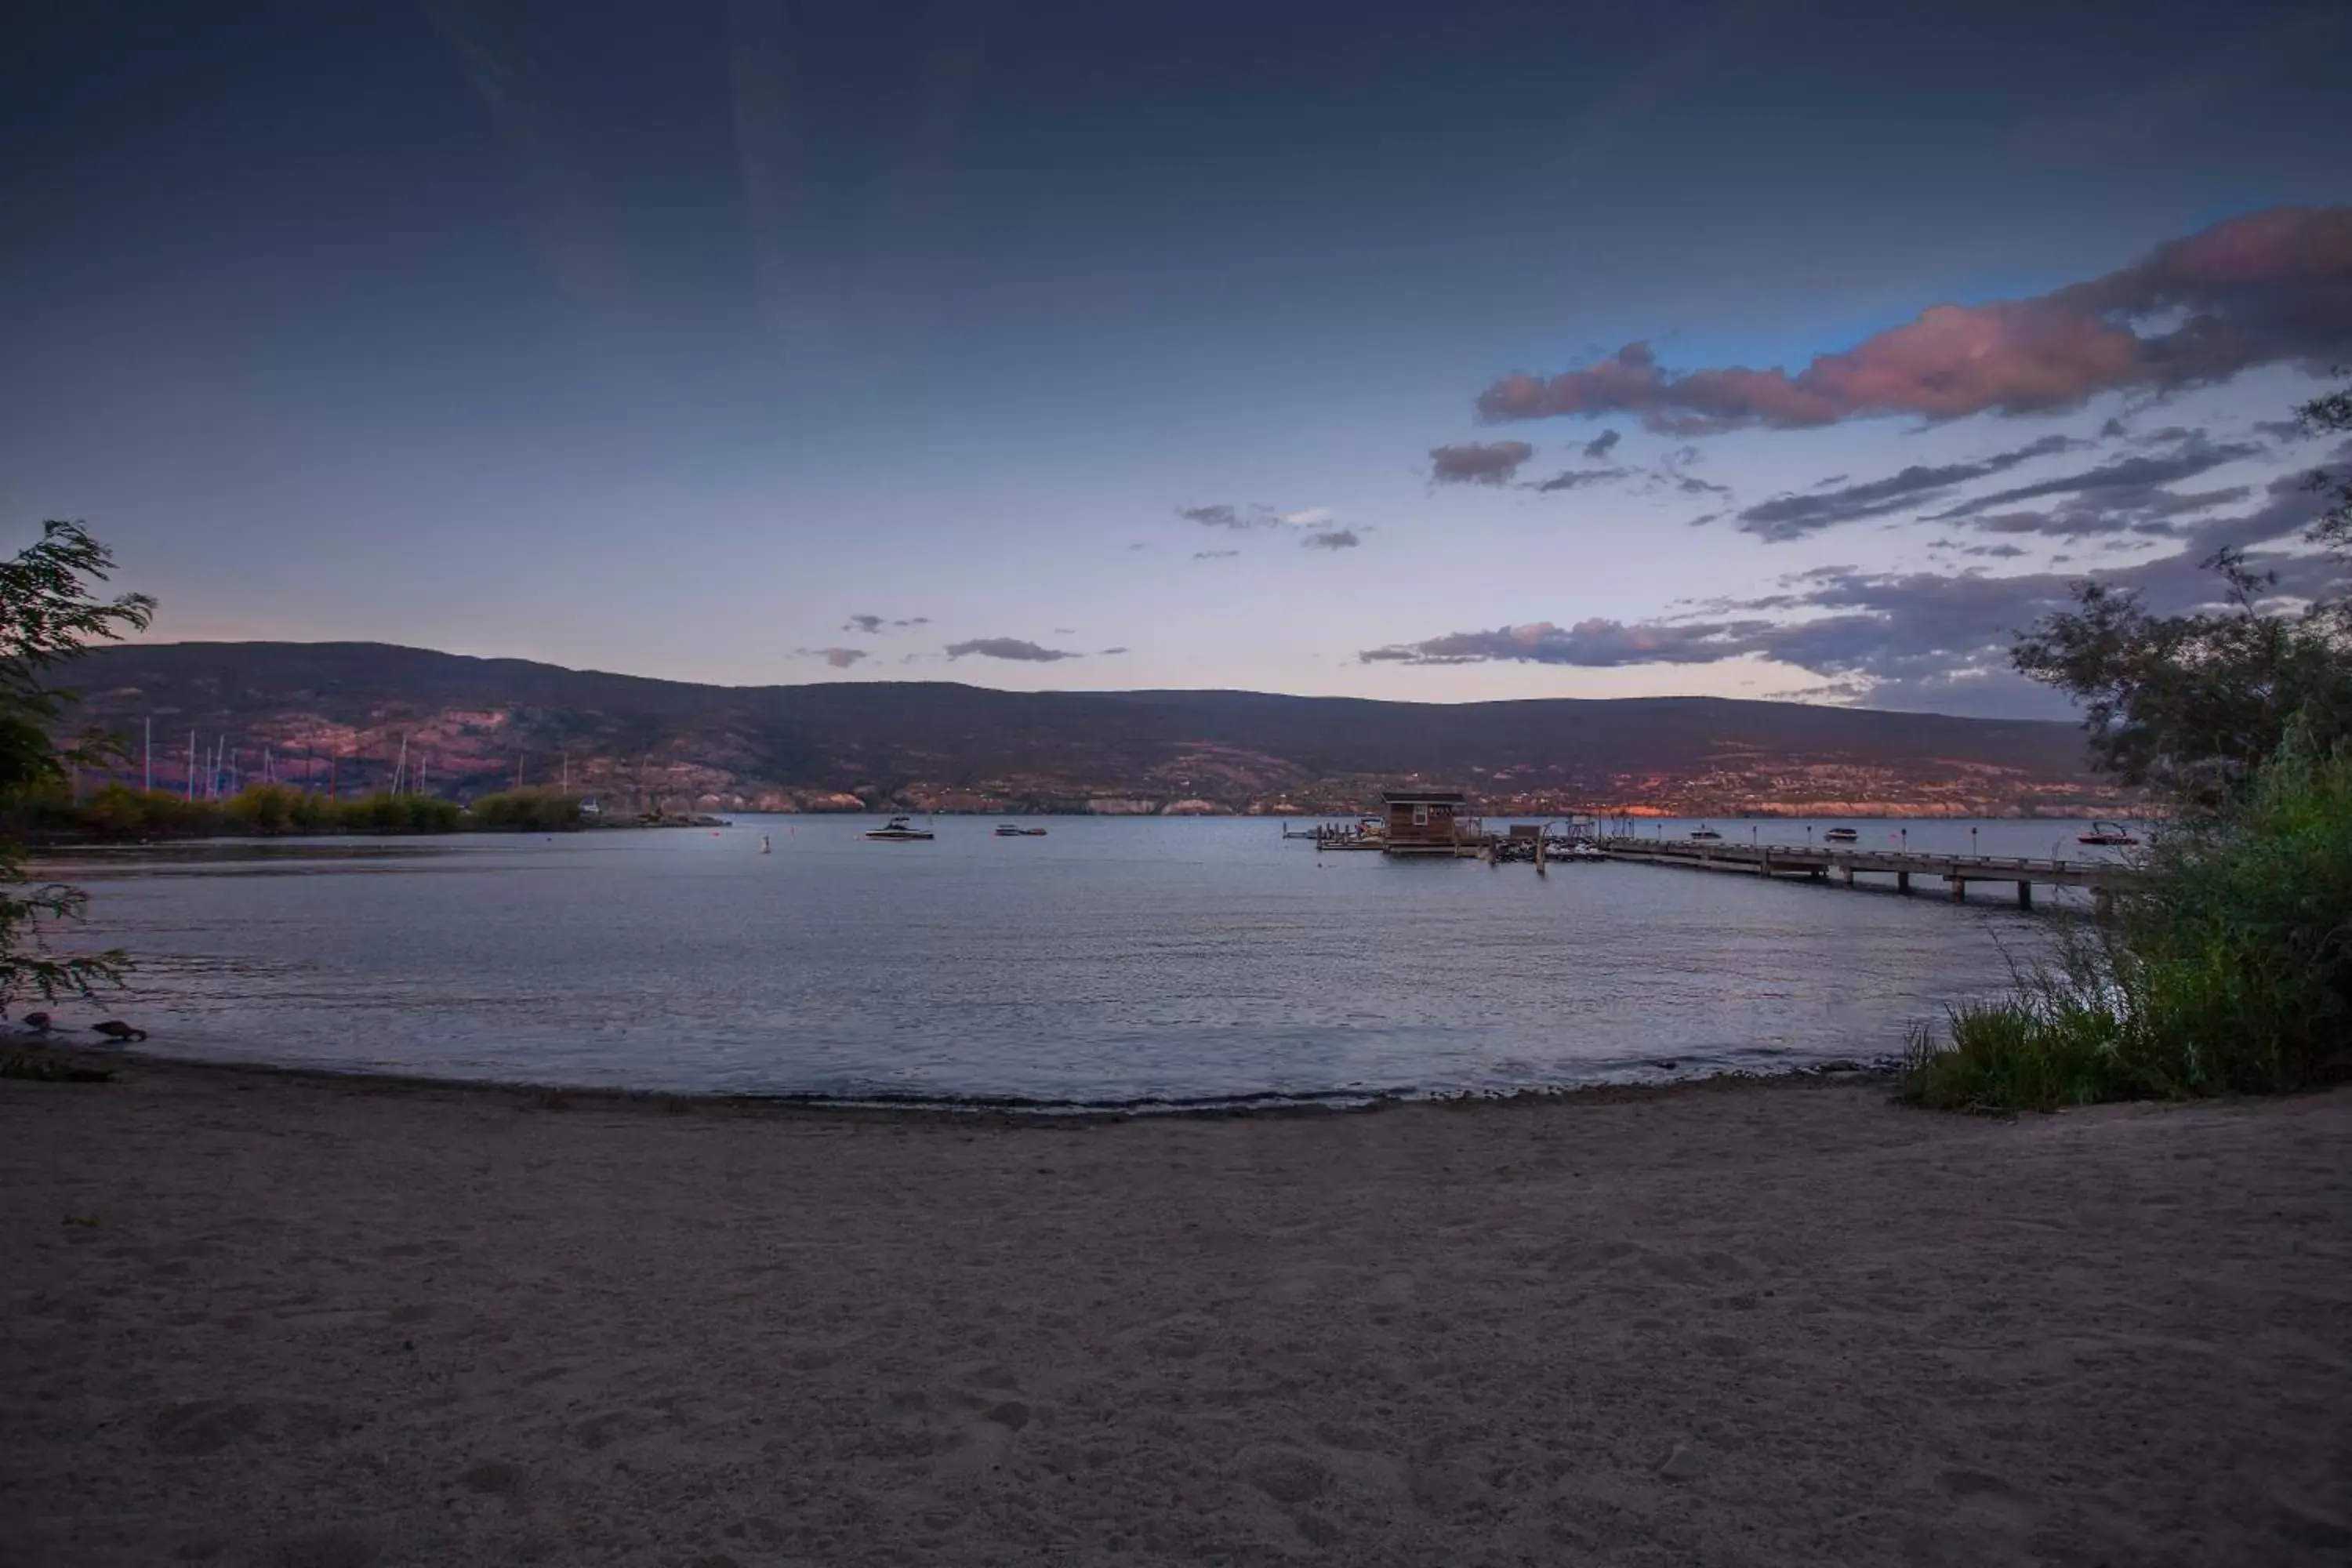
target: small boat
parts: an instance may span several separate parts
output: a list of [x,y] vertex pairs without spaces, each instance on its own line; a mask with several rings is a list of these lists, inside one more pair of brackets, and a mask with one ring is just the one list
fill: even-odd
[[883,827],[867,831],[863,836],[866,839],[887,842],[928,841],[936,837],[930,830],[910,826],[908,816],[893,816]]
[[2091,830],[2077,835],[2077,841],[2083,845],[2104,846],[2137,846],[2141,841],[2121,824],[2101,821],[2094,823]]
[[1703,826],[1691,831],[1688,837],[1695,841],[1720,841],[1724,836],[1708,826]]
[[1608,858],[1597,846],[1588,841],[1580,840],[1570,845],[1566,853],[1568,858],[1578,860],[1597,861]]
[[1851,827],[1835,827],[1826,831],[1824,837],[1826,842],[1836,844],[1848,844],[1859,842],[1859,831]]
[[1047,836],[1047,829],[1041,827],[1025,827],[1012,824],[1003,824],[994,828],[994,836],[999,837],[1040,837]]

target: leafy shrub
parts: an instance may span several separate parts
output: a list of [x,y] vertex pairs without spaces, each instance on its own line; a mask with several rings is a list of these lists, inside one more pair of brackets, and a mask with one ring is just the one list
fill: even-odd
[[543,832],[576,830],[583,826],[581,796],[546,789],[523,789],[484,795],[472,803],[469,813],[472,826],[484,831]]
[[1967,1109],[2026,1109],[2106,1100],[2289,1091],[2339,1080],[2352,1073],[2352,748],[2322,758],[2304,738],[2292,738],[2220,817],[2171,826],[2158,838],[2143,884],[2120,897],[2105,924],[2064,935],[2054,956],[2021,973],[2009,998],[1953,1010],[1940,1043],[1928,1031],[1914,1037],[1903,1093],[1917,1103]]

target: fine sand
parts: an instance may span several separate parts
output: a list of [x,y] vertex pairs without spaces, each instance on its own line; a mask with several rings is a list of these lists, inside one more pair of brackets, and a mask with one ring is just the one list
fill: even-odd
[[972,1563],[2339,1564],[2352,1560],[2352,1096],[1982,1121],[1900,1110],[1881,1085],[1807,1085],[1344,1115],[1057,1125],[981,1123],[358,1081],[142,1063],[104,1087],[0,1081],[0,1561],[11,1564]]

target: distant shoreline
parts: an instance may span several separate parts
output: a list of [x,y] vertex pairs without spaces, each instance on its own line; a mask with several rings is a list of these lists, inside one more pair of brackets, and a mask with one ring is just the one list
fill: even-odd
[[[727,807],[728,816],[702,814],[651,819],[590,816],[562,826],[362,829],[348,827],[278,831],[235,830],[148,837],[107,837],[85,831],[32,830],[24,836],[32,851],[85,848],[129,848],[228,841],[290,843],[360,838],[372,840],[484,836],[544,837],[554,834],[732,828],[744,826],[735,818],[748,816],[850,821],[900,816],[991,821],[1038,817],[1132,821],[1212,820],[1291,823],[1349,822],[1370,813],[1349,811],[1274,813],[1251,810],[1208,812],[1134,812],[930,810],[919,807],[880,807],[860,811]],[[1918,812],[1857,814],[1767,811],[1677,814],[1603,809],[1589,814],[1638,824],[1687,822],[1761,823],[2084,823],[2102,819],[2091,812],[1975,815]],[[1566,812],[1528,811],[1483,813],[1496,823],[1532,822],[1564,816]],[[2137,823],[2156,820],[2147,815],[2127,813],[2121,820]]]

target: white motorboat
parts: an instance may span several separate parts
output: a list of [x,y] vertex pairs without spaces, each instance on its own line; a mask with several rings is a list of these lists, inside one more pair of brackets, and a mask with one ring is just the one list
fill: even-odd
[[929,841],[935,837],[934,833],[927,828],[918,828],[910,826],[908,816],[893,816],[883,827],[867,831],[862,836],[868,840],[889,842]]

